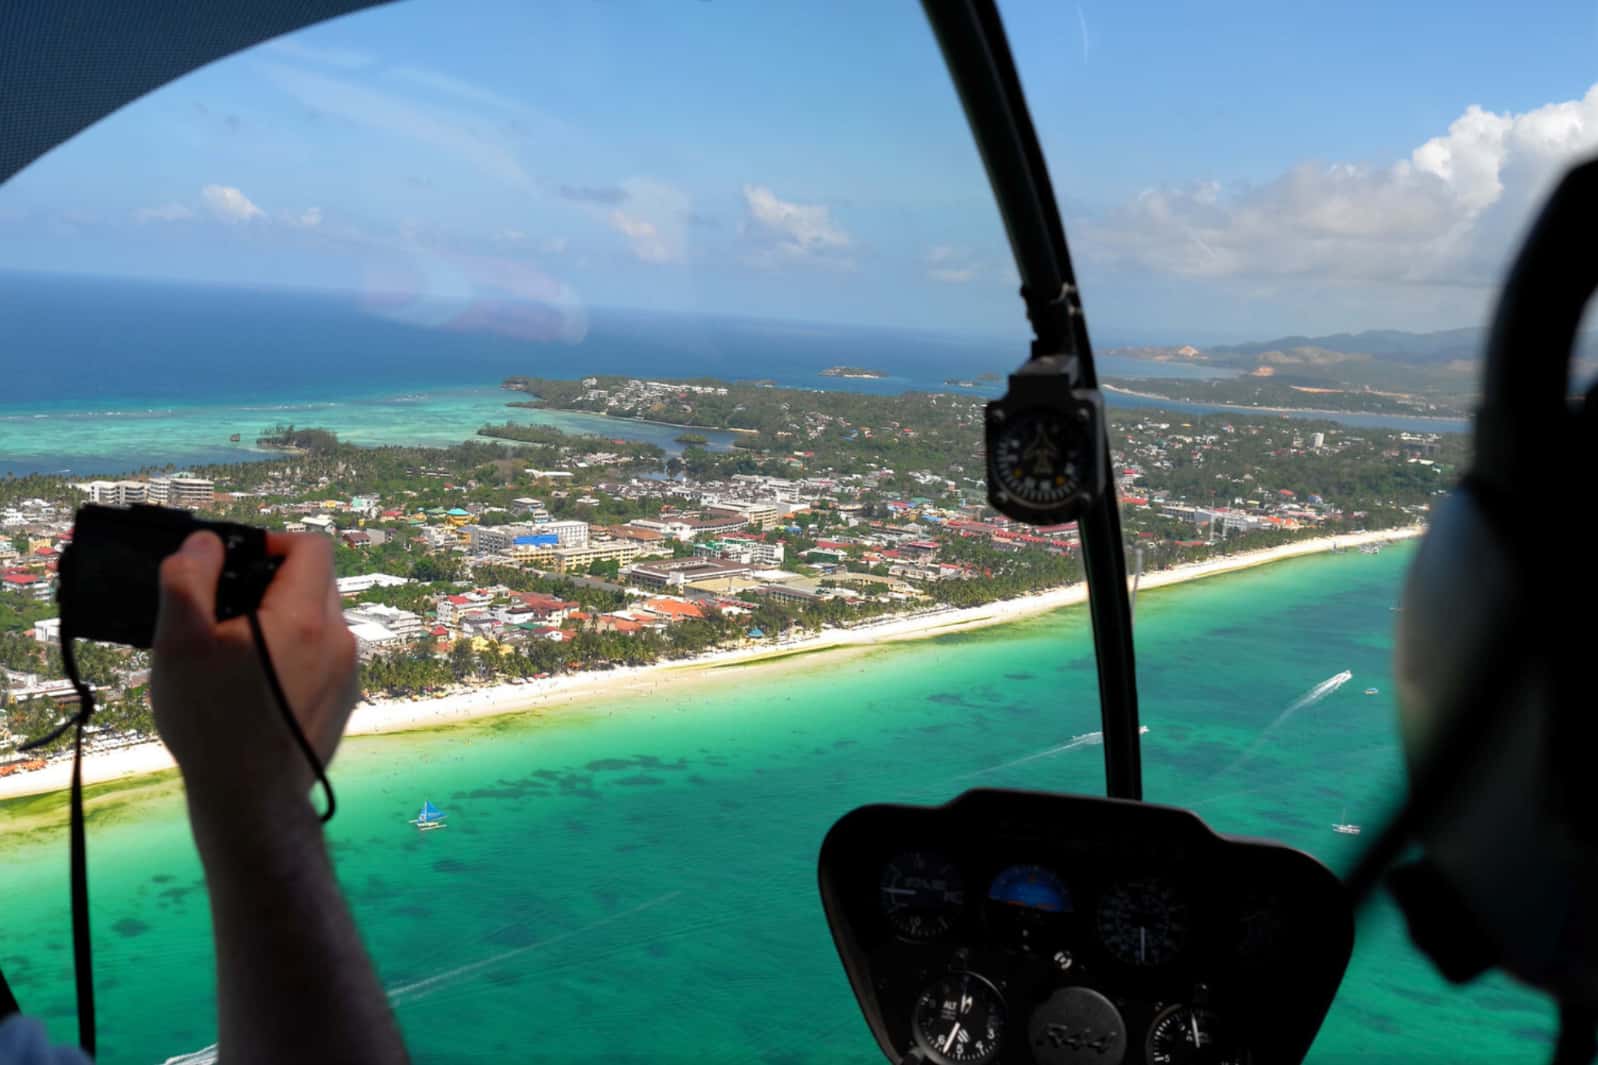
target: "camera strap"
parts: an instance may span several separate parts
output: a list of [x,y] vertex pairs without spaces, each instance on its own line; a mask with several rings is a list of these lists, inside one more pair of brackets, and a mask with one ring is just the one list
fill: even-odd
[[44,746],[58,738],[69,728],[75,729],[72,779],[70,793],[70,894],[80,1047],[92,1057],[96,1048],[94,992],[92,974],[82,784],[82,747],[84,728],[94,709],[93,691],[81,680],[73,651],[73,637],[68,618],[63,614],[60,632],[60,644],[64,670],[79,699],[79,712],[44,736],[22,745],[18,750],[27,751]]
[[[92,690],[81,680],[73,651],[74,635],[64,610],[60,632],[60,646],[64,671],[78,696],[79,712],[43,736],[20,746],[20,752],[40,748],[59,738],[69,728],[75,729],[70,802],[70,886],[74,963],[80,1047],[92,1057],[97,1049],[90,935],[82,777],[82,746],[85,726],[95,708]],[[322,788],[327,804],[319,819],[325,825],[332,817],[336,807],[334,793],[321,761],[309,743],[293,713],[273,663],[257,613],[253,609],[246,614],[252,638],[270,690],[287,727]],[[10,1012],[18,1012],[16,1001],[0,975],[0,1020]]]

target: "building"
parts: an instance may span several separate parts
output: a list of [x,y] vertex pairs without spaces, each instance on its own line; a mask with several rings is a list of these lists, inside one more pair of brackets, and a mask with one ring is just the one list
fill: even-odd
[[427,627],[420,615],[398,608],[381,604],[365,604],[344,610],[345,621],[352,626],[361,623],[372,623],[380,625],[389,630],[399,639],[409,641],[426,633]]
[[167,478],[153,478],[147,483],[146,494],[149,502],[163,504],[174,508],[191,510],[209,508],[214,502],[214,483],[211,479],[199,478],[186,474],[180,474]]
[[307,531],[320,532],[331,536],[338,532],[337,525],[329,515],[321,514],[303,517],[300,522]]
[[350,621],[350,612],[346,612],[346,621],[352,634],[355,638],[358,658],[365,660],[383,653],[399,649],[405,643],[400,636],[380,623],[371,621]]
[[576,520],[560,520],[541,523],[535,526],[536,532],[541,535],[554,534],[558,539],[559,547],[584,547],[589,541],[589,525],[586,521]]
[[1309,442],[1310,449],[1319,450],[1324,447],[1325,435],[1323,432],[1315,432],[1310,435]]
[[542,550],[557,547],[580,547],[587,544],[589,537],[589,526],[587,522],[575,520],[538,522],[496,526],[473,525],[468,527],[470,550],[473,555],[504,554],[520,557],[533,555]]
[[821,598],[817,593],[791,586],[776,584],[767,584],[751,589],[751,593],[762,598],[768,598],[776,602],[796,604],[814,603]]
[[471,592],[471,593],[451,595],[443,597],[436,602],[436,611],[438,620],[445,625],[455,624],[458,619],[470,611],[483,609],[492,601],[492,597],[485,592]]
[[655,598],[644,601],[639,610],[649,616],[656,617],[671,623],[687,620],[702,619],[705,615],[699,605],[682,599]]
[[752,567],[727,560],[691,559],[676,559],[636,563],[625,568],[620,575],[629,583],[648,590],[677,590],[703,582],[711,584],[747,575]]
[[0,589],[43,601],[51,599],[51,581],[36,574],[21,572],[10,572],[0,575]]
[[584,571],[596,561],[615,561],[621,565],[626,565],[644,554],[644,548],[632,540],[597,540],[580,547],[558,547],[549,552],[549,564],[554,571],[561,574]]
[[473,555],[507,554],[518,536],[529,535],[532,527],[524,524],[493,526],[472,525],[465,527],[468,534],[469,550]]
[[417,582],[413,579],[384,573],[374,573],[335,579],[340,595],[357,594],[375,588],[399,587]]
[[49,618],[36,621],[33,628],[34,637],[38,642],[46,644],[58,644],[60,640],[60,618]]
[[662,539],[673,539],[686,542],[692,538],[695,529],[686,519],[661,517],[634,519],[627,523],[628,527],[654,533]]
[[741,539],[726,539],[718,541],[708,541],[695,544],[695,555],[701,557],[718,557],[757,566],[778,566],[784,561],[785,549],[783,544]]
[[90,502],[98,504],[122,506],[149,502],[147,481],[125,480],[123,481],[92,481],[75,486],[86,493]]
[[742,529],[748,525],[748,520],[743,514],[734,512],[715,513],[707,511],[705,516],[685,519],[689,532],[689,538],[702,535],[717,535]]
[[534,620],[546,624],[558,624],[566,620],[580,609],[579,603],[543,593],[530,592],[513,595],[514,602],[508,612],[518,616],[518,621]]
[[768,529],[777,525],[782,513],[781,509],[775,504],[770,502],[751,502],[723,501],[707,506],[706,516],[737,515],[743,517],[749,528],[760,530]]

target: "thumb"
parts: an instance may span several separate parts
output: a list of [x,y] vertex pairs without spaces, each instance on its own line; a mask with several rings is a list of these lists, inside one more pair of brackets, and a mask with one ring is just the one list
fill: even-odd
[[223,545],[215,533],[200,531],[190,535],[178,551],[166,558],[161,565],[159,577],[159,603],[155,640],[159,644],[196,638],[208,634],[215,624],[216,592],[225,556]]

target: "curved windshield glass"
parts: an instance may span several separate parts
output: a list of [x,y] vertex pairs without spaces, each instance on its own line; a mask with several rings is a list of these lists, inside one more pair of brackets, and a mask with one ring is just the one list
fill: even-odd
[[[1103,733],[1077,528],[1020,526],[987,506],[981,418],[1031,339],[1003,227],[948,74],[918,6],[486,4],[471,14],[416,0],[331,21],[222,60],[136,101],[39,160],[0,189],[0,574],[0,796],[5,979],[58,1040],[74,1034],[65,823],[69,744],[20,753],[69,703],[52,592],[77,505],[150,503],[332,539],[345,618],[359,646],[361,699],[332,772],[341,803],[328,832],[339,876],[416,1061],[870,1061],[873,1047],[817,904],[815,854],[835,819],[869,801],[936,803],[980,786],[1104,792]],[[1059,197],[1103,379],[1135,614],[1146,798],[1191,808],[1218,830],[1285,841],[1342,872],[1403,787],[1390,666],[1398,584],[1431,504],[1459,472],[1484,317],[1510,245],[1562,163],[1597,139],[1573,54],[1510,73],[1491,55],[1533,31],[1502,12],[1373,32],[1368,18],[1264,10],[1191,13],[1001,4]],[[102,1061],[215,1060],[213,932],[179,781],[153,727],[146,653],[90,643],[77,656],[101,703],[85,754]],[[1499,979],[1454,990],[1409,945],[1396,912],[1375,906],[1311,1061],[1420,1059],[1467,1037],[1484,1058],[1551,1041],[1550,1009]]]

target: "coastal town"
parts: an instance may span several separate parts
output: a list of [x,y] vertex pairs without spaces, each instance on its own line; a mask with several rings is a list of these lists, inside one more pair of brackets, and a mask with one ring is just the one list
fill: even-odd
[[[232,466],[95,479],[7,478],[0,488],[0,773],[24,772],[42,762],[17,756],[14,747],[60,718],[75,698],[61,668],[52,587],[78,504],[157,504],[280,530],[327,535],[334,545],[339,591],[360,654],[362,692],[368,701],[438,696],[493,685],[545,686],[560,678],[745,649],[779,651],[818,637],[1058,590],[1081,582],[1080,542],[1074,525],[1038,528],[1011,523],[985,505],[977,399],[945,394],[878,396],[721,383],[589,378],[560,384],[516,378],[506,386],[536,396],[515,406],[609,414],[618,426],[616,437],[567,434],[543,424],[484,425],[474,441],[443,449],[352,447],[328,431],[278,426],[260,438],[282,454]],[[1119,411],[1111,437],[1130,568],[1148,572],[1323,537],[1418,525],[1462,456],[1459,438],[1280,419]],[[90,746],[132,744],[150,736],[147,654],[88,644],[77,659],[100,704]],[[625,422],[646,419],[685,427],[679,452],[629,439]],[[704,446],[711,431],[733,438],[719,449]]]

